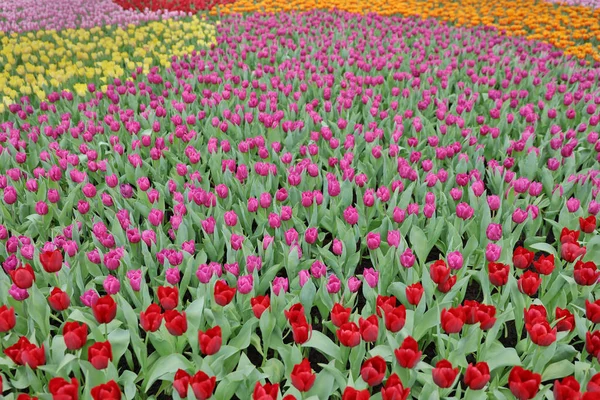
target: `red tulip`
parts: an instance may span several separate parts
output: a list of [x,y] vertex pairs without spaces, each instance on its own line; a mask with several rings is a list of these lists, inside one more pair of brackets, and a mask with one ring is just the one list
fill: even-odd
[[277,383],[274,384],[268,383],[263,384],[265,385],[261,385],[260,382],[256,382],[252,396],[252,400],[277,400],[279,393],[279,384]]
[[430,267],[430,276],[433,282],[439,285],[447,281],[450,277],[450,268],[446,264],[445,260],[436,260]]
[[528,250],[523,247],[519,246],[514,250],[512,259],[514,267],[521,269],[526,269],[532,262],[534,257],[534,253],[532,251]]
[[575,322],[574,315],[567,309],[562,309],[556,306],[555,315],[555,319],[558,321],[556,325],[557,331],[561,332],[562,331],[573,331],[575,327]]
[[586,313],[586,318],[592,322],[594,324],[600,324],[600,300],[596,300],[594,303],[590,302],[586,299],[585,303]]
[[360,373],[363,380],[370,386],[377,386],[382,382],[385,375],[386,369],[386,363],[382,356],[376,356],[371,358],[370,358],[363,362]]
[[494,262],[490,262],[488,265],[488,275],[490,282],[495,286],[504,286],[508,281],[508,276],[510,272],[510,267],[506,264],[498,263]]
[[396,373],[392,373],[386,382],[385,386],[381,390],[382,400],[406,400],[410,392],[410,388],[404,388],[404,387],[399,377]]
[[588,392],[599,393],[600,393],[600,373],[595,373],[597,374],[593,375],[588,383],[586,388]]
[[222,343],[222,337],[221,326],[216,326],[206,331],[207,332],[199,331],[198,335],[198,339],[200,350],[202,354],[207,356],[215,354],[220,350]]
[[174,376],[173,385],[174,388],[178,393],[181,398],[187,397],[189,382],[191,375],[184,370],[178,369]]
[[580,230],[585,233],[593,233],[596,227],[597,221],[596,222],[596,217],[593,215],[591,215],[586,218],[584,218],[580,217],[579,220]]
[[48,301],[51,308],[56,311],[60,312],[66,310],[70,305],[70,299],[67,293],[63,291],[59,288],[55,287],[51,292],[48,297]]
[[100,297],[95,304],[92,305],[92,310],[97,322],[101,324],[104,323],[108,324],[115,318],[117,309],[117,305],[113,298],[109,295],[105,295],[107,296]]
[[359,320],[359,326],[362,339],[366,342],[375,342],[377,339],[379,333],[379,329],[378,320],[376,315],[372,315],[365,319],[361,317]]
[[477,320],[480,324],[480,329],[484,330],[488,330],[492,328],[496,321],[495,314],[497,309],[492,305],[480,304],[476,312],[476,316]]
[[63,328],[63,338],[67,349],[72,350],[77,350],[81,348],[86,344],[88,335],[88,327],[85,323],[71,322],[66,322]]
[[590,261],[587,262],[577,261],[574,267],[574,278],[577,284],[587,286],[591,286],[600,281],[600,272],[597,267],[595,263]]
[[30,264],[25,264],[25,266],[21,266],[11,271],[10,270],[10,275],[13,282],[18,288],[23,289],[27,289],[32,286],[35,279],[35,274]]
[[17,400],[38,400],[38,397],[33,397],[28,394],[19,394],[16,399]]
[[529,335],[531,340],[536,344],[540,346],[548,346],[556,341],[557,328],[552,329],[547,321],[538,321],[533,324],[526,324],[526,329]]
[[555,379],[553,390],[554,400],[566,400],[579,399],[581,396],[580,389],[580,385],[574,377],[570,376],[565,378],[560,381]]
[[575,230],[570,230],[565,227],[561,230],[560,239],[561,244],[568,243],[577,243],[578,241],[580,232]]
[[95,368],[99,370],[107,368],[109,363],[113,360],[112,347],[109,341],[103,342],[97,342],[92,345],[88,348],[88,360]]
[[298,344],[302,344],[306,342],[310,337],[312,330],[312,326],[306,322],[299,322],[291,324],[294,342]]
[[296,303],[289,308],[289,310],[284,310],[284,314],[286,318],[291,325],[295,323],[307,323],[303,305],[300,303]]
[[16,324],[16,319],[14,309],[13,307],[8,308],[5,304],[4,306],[0,306],[0,333],[8,332],[13,329]]
[[534,398],[539,390],[539,386],[541,382],[541,375],[528,370],[526,370],[519,366],[514,366],[510,373],[508,381],[510,392],[519,400],[528,400]]
[[21,336],[15,344],[5,349],[4,352],[16,365],[29,365],[32,369],[36,369],[39,365],[44,365],[46,361],[45,356],[44,346],[37,347],[36,345],[31,343],[25,336]]
[[490,372],[488,364],[485,362],[479,362],[474,365],[469,364],[465,372],[464,379],[464,383],[472,390],[479,390],[483,389],[490,379]]
[[119,387],[117,383],[113,380],[106,383],[96,386],[91,389],[91,395],[94,400],[121,400],[121,392]]
[[406,309],[404,305],[399,305],[401,306],[396,307],[390,311],[384,313],[384,320],[386,329],[394,333],[398,332],[404,327],[406,319]]
[[353,322],[347,322],[339,327],[336,332],[336,336],[342,345],[348,347],[354,347],[360,344],[361,338],[359,327]]
[[331,320],[334,326],[339,327],[348,322],[351,312],[351,308],[345,308],[339,303],[335,303],[332,309],[331,314]]
[[187,331],[187,320],[185,312],[180,312],[176,310],[167,310],[164,314],[165,325],[168,331],[174,336],[180,336]]
[[568,262],[573,262],[577,259],[582,256],[586,254],[586,248],[579,245],[579,243],[566,242],[561,245],[561,258]]
[[441,325],[443,330],[448,333],[457,333],[461,331],[466,319],[464,311],[461,306],[455,308],[451,308],[448,310],[442,308],[441,319]]
[[455,284],[457,280],[457,277],[458,276],[454,275],[449,277],[445,282],[437,285],[437,289],[442,293],[448,293],[452,288]]
[[591,354],[595,357],[600,357],[600,330],[597,330],[593,332],[586,332],[586,348],[587,352]]
[[46,251],[40,254],[39,257],[40,262],[44,270],[49,273],[54,273],[58,272],[62,268],[63,260],[63,256],[60,250],[56,249],[52,251]]
[[50,379],[48,388],[53,397],[53,400],[77,400],[79,397],[79,382],[75,377],[71,378],[70,382],[60,377]]
[[441,388],[448,388],[452,386],[459,372],[459,368],[453,368],[452,364],[447,360],[444,359],[437,362],[435,366],[432,370],[432,377],[435,384]]
[[420,302],[421,299],[424,292],[424,289],[421,283],[418,282],[406,287],[405,292],[407,300],[411,305],[417,306]]
[[555,267],[555,260],[554,255],[545,256],[543,255],[533,262],[535,270],[539,273],[545,275],[550,275],[553,271]]
[[189,385],[191,386],[195,396],[197,400],[205,400],[211,397],[214,391],[216,384],[216,377],[210,377],[202,371],[198,371],[189,381]]
[[531,296],[537,292],[540,286],[542,281],[538,274],[531,271],[526,271],[517,281],[519,291],[529,296]]
[[250,301],[253,312],[256,318],[260,318],[264,311],[270,308],[270,299],[268,295],[264,295],[266,296],[257,296],[251,299]]
[[533,324],[539,321],[547,321],[547,313],[546,308],[542,305],[531,305],[528,309],[524,309],[524,320],[526,324]]
[[360,390],[350,387],[346,387],[343,392],[342,395],[342,400],[369,400],[371,396],[369,391],[368,389]]
[[171,310],[176,308],[178,304],[179,298],[179,292],[177,288],[178,287],[159,286],[157,290],[157,294],[159,299],[160,304],[164,310]]
[[147,332],[153,332],[157,331],[160,327],[163,319],[162,311],[159,305],[153,303],[145,310],[147,311],[140,312],[140,324],[143,330]]
[[309,363],[308,359],[303,359],[301,363],[294,365],[291,375],[291,382],[294,387],[301,392],[305,392],[309,390],[313,385],[317,375],[313,373]]
[[231,302],[236,292],[236,288],[227,285],[226,281],[222,280],[218,280],[215,284],[214,291],[214,297],[217,304],[221,306],[225,306]]
[[416,340],[410,336],[407,336],[404,340],[399,348],[394,351],[398,363],[401,367],[410,369],[415,367],[420,360],[422,353],[423,352],[419,351],[418,344]]
[[396,307],[397,303],[397,300],[395,296],[386,296],[378,295],[376,301],[376,306],[377,316],[382,317],[385,312],[392,309]]

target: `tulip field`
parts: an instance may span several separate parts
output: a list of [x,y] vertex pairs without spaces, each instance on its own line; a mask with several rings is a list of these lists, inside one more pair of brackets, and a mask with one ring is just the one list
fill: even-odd
[[593,0],[430,0],[1,0],[0,11],[0,400],[226,399],[253,400],[485,400],[600,400],[600,239],[597,216],[600,211],[600,2]]

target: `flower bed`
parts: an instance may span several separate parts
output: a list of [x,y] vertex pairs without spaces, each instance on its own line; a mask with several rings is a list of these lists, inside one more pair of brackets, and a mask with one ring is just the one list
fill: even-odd
[[0,276],[0,382],[5,393],[71,399],[217,398],[294,399],[518,398],[595,399],[600,391],[600,300],[598,293],[600,242],[597,234],[598,190],[599,70],[586,67],[548,44],[500,35],[492,28],[456,28],[431,20],[315,11],[304,13],[230,15],[217,25],[216,46],[173,58],[170,67],[136,68],[129,79],[104,82],[91,76],[84,93],[54,92],[37,106],[24,99],[10,106],[7,119],[0,124],[1,258],[4,272]]

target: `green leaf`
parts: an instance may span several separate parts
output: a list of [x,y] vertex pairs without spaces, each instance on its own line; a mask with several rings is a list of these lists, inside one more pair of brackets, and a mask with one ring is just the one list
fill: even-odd
[[542,375],[542,381],[552,381],[556,379],[565,377],[573,374],[575,368],[573,364],[568,360],[561,360],[561,361],[548,365],[544,371]]
[[310,338],[307,342],[302,345],[305,347],[311,347],[316,349],[322,353],[329,356],[334,359],[340,359],[341,353],[339,347],[328,337],[322,333],[318,331],[313,330]]
[[244,323],[242,327],[236,336],[236,337],[229,341],[229,345],[240,350],[245,349],[249,346],[251,340],[251,336],[254,331],[258,321],[258,320],[254,318]]
[[555,248],[549,244],[544,242],[540,243],[537,243],[530,245],[531,249],[542,251],[548,254],[551,254],[557,257],[557,252]]
[[427,238],[422,230],[416,225],[412,225],[410,232],[410,241],[412,246],[415,250],[415,252],[421,264],[425,263],[428,251],[428,242]]
[[482,360],[487,362],[490,369],[490,371],[502,367],[510,367],[514,366],[521,365],[521,361],[515,349],[513,348],[506,348],[501,344],[495,341],[482,355]]
[[156,380],[160,379],[168,374],[174,374],[178,369],[189,370],[194,370],[194,366],[181,354],[172,354],[167,356],[162,357],[154,363],[154,367],[153,367],[145,380],[145,392],[147,392]]

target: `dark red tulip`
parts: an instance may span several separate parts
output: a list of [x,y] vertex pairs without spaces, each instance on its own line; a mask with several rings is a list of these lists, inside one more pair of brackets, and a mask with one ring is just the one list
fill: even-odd
[[587,352],[595,357],[600,357],[600,330],[597,330],[593,332],[586,332],[586,348]]
[[299,322],[291,324],[291,326],[293,335],[293,339],[296,344],[302,344],[308,341],[310,337],[312,330],[312,326],[305,322]]
[[216,377],[210,377],[202,371],[198,371],[194,376],[190,378],[189,383],[192,389],[197,400],[205,400],[211,397],[214,391],[216,384]]
[[81,348],[86,344],[88,335],[88,327],[85,323],[73,322],[66,322],[63,328],[63,337],[66,347],[70,350],[77,350]]
[[432,370],[432,377],[435,384],[441,388],[448,388],[452,386],[459,372],[459,368],[453,368],[452,364],[447,360],[444,359],[437,362],[435,366]]
[[88,360],[95,368],[99,370],[107,368],[109,363],[113,360],[112,347],[109,341],[103,342],[97,342],[92,345],[88,348]]
[[382,382],[385,375],[386,369],[386,363],[384,359],[380,356],[376,356],[366,360],[361,367],[360,373],[363,380],[370,386],[377,386]]
[[377,316],[382,317],[385,312],[386,311],[390,310],[396,307],[397,303],[397,300],[395,296],[386,296],[378,295],[376,301],[376,306]]
[[188,392],[189,382],[191,375],[184,370],[178,369],[174,376],[173,385],[174,388],[178,393],[181,398],[186,398]]
[[457,333],[461,331],[464,324],[466,320],[465,314],[463,309],[460,305],[459,307],[451,308],[447,310],[443,308],[440,317],[442,329],[447,333]]
[[444,260],[438,260],[431,264],[429,271],[430,271],[430,276],[433,282],[439,285],[445,283],[450,277],[450,273],[451,271]]
[[256,382],[252,396],[252,400],[277,400],[279,393],[279,384],[277,383],[273,384],[269,383],[265,383],[263,386],[260,382]]
[[23,266],[18,267],[10,272],[10,275],[13,282],[18,288],[23,289],[28,289],[32,286],[35,279],[35,274],[30,264],[26,264]]
[[314,384],[316,377],[311,368],[308,359],[303,359],[301,363],[297,364],[294,366],[290,376],[292,385],[301,392],[305,392],[311,389]]
[[404,327],[406,319],[406,309],[404,305],[400,305],[389,311],[384,313],[384,321],[386,329],[391,332],[395,333],[400,331]]
[[593,215],[591,215],[586,218],[584,218],[580,217],[579,220],[580,230],[585,233],[593,233],[596,227],[597,221],[596,222],[596,217]]
[[350,347],[354,347],[360,344],[361,338],[359,327],[353,322],[348,322],[343,324],[337,329],[336,334],[337,338],[343,346]]
[[55,287],[51,292],[49,296],[48,295],[48,300],[50,307],[54,310],[59,312],[68,309],[70,305],[70,299],[67,293],[63,291],[59,288]]
[[534,272],[530,271],[526,271],[517,281],[519,291],[529,296],[534,295],[538,290],[540,286],[542,281],[538,274]]
[[117,305],[113,298],[109,295],[105,295],[107,296],[100,297],[96,303],[92,305],[92,310],[95,318],[99,324],[105,323],[108,324],[115,318],[117,309]]
[[474,365],[469,364],[465,372],[464,379],[464,383],[472,390],[479,390],[483,389],[490,379],[490,372],[488,364],[485,362],[479,362]]
[[382,400],[406,400],[410,393],[410,389],[404,387],[399,377],[396,373],[392,373],[381,390]]
[[591,286],[600,281],[600,271],[597,267],[595,263],[590,261],[587,262],[577,261],[574,267],[574,278],[577,284],[585,286]]
[[180,336],[187,331],[187,320],[185,312],[180,312],[176,310],[167,310],[164,314],[165,325],[168,331],[174,336]]
[[0,333],[8,332],[13,329],[16,324],[16,319],[14,309],[13,307],[8,308],[5,304],[4,306],[0,306]]
[[555,380],[553,390],[554,400],[566,400],[579,399],[581,396],[580,389],[580,385],[577,381],[573,376],[572,375],[561,380],[563,381]]
[[359,327],[362,339],[366,342],[376,342],[379,332],[379,328],[378,319],[376,315],[372,315],[365,319],[361,317],[359,320]]
[[561,231],[560,236],[560,240],[561,244],[568,243],[577,243],[579,238],[580,232],[575,230],[569,230],[568,228],[564,227]]
[[567,309],[562,309],[556,306],[555,315],[555,319],[558,321],[556,325],[557,331],[561,332],[562,331],[573,331],[575,327],[575,322],[574,315]]
[[534,267],[538,273],[545,275],[551,275],[555,267],[555,259],[554,255],[544,256],[546,255],[541,255],[537,260],[533,262]]
[[410,369],[415,367],[420,360],[422,353],[423,352],[419,351],[418,344],[416,340],[410,336],[407,336],[404,340],[399,348],[394,351],[395,356],[398,363],[401,367]]
[[534,253],[532,251],[528,250],[523,247],[519,246],[514,250],[512,259],[514,267],[521,269],[526,269],[532,262],[534,257]]
[[334,326],[339,327],[348,322],[350,317],[351,312],[351,308],[347,308],[343,307],[340,303],[335,303],[332,309],[331,314],[331,320]]
[[497,286],[504,286],[508,281],[508,277],[510,272],[510,268],[507,264],[492,262],[488,262],[488,277],[492,285]]
[[562,259],[568,262],[573,262],[586,253],[586,248],[579,245],[579,243],[566,242],[561,245],[561,255]]
[[287,310],[284,310],[284,314],[290,325],[297,323],[307,323],[306,317],[303,305],[301,303],[297,303],[293,305]]
[[367,389],[362,390],[358,390],[352,387],[346,387],[343,392],[342,395],[342,400],[369,400],[371,396],[369,390]]
[[526,370],[519,366],[514,366],[509,375],[508,384],[510,390],[515,397],[519,400],[528,400],[534,398],[538,392],[541,381],[541,375],[528,370]]
[[153,303],[145,310],[147,311],[140,312],[140,324],[143,330],[147,332],[153,332],[157,331],[160,327],[162,322],[163,317],[161,307],[158,305]]
[[206,331],[207,332],[199,331],[198,335],[198,339],[200,350],[202,354],[207,356],[215,354],[220,350],[222,343],[222,337],[221,326],[216,326]]
[[165,310],[171,310],[176,308],[178,304],[179,300],[179,292],[177,288],[178,287],[158,286],[157,293],[161,307]]
[[214,291],[214,297],[217,304],[221,306],[225,306],[231,302],[236,292],[236,288],[231,287],[227,285],[226,281],[222,280],[218,280],[215,284]]
[[264,311],[266,311],[270,306],[270,299],[268,295],[264,295],[266,296],[257,296],[253,298],[252,297],[250,301],[252,309],[252,310],[256,318],[260,318]]
[[96,386],[91,389],[91,395],[94,400],[121,400],[121,392],[119,387],[117,383],[113,380],[106,383]]
[[590,301],[586,299],[585,304],[586,314],[586,318],[592,322],[594,324],[600,324],[600,300],[596,300],[595,302],[590,302]]
[[40,263],[41,263],[44,270],[49,273],[54,273],[58,272],[62,268],[63,260],[63,256],[60,250],[56,249],[55,250],[42,252],[39,256]]
[[424,292],[424,289],[421,283],[418,282],[413,284],[406,287],[405,292],[407,300],[411,305],[417,306],[420,302],[421,299]]
[[75,377],[71,378],[70,382],[60,377],[55,377],[57,378],[52,378],[49,382],[48,388],[53,397],[53,400],[77,400],[79,397],[79,382]]

